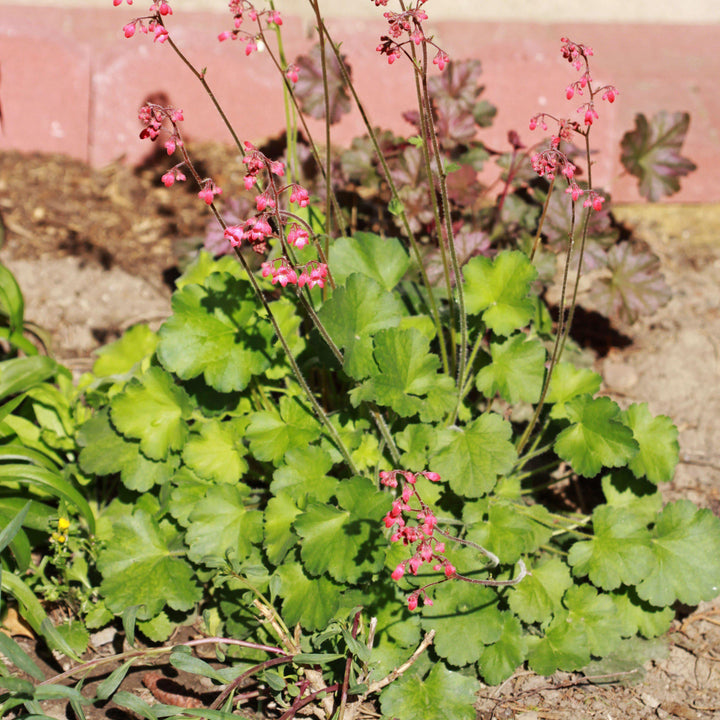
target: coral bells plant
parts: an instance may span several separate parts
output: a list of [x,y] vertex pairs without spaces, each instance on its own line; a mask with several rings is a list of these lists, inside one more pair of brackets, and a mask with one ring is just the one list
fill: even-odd
[[[590,137],[619,94],[614,85],[595,86],[586,45],[563,38],[560,53],[578,75],[557,95],[582,102],[569,119],[538,113],[530,127],[550,132],[549,141],[530,149],[511,131],[508,152],[499,156],[501,192],[483,206],[477,172],[490,154],[474,136],[494,115],[477,85],[478,61],[459,62],[433,42],[431,3],[376,0],[381,55],[416,89],[417,107],[406,115],[416,133],[402,140],[376,130],[352,83],[352,73],[313,0],[318,46],[289,62],[284,53],[282,16],[274,9],[233,0],[230,28],[221,33],[222,51],[244,56],[263,45],[285,98],[288,122],[281,152],[240,136],[218,103],[204,71],[195,68],[176,44],[167,2],[129,24],[163,36],[161,52],[174,51],[215,103],[242,160],[244,195],[228,198],[214,179],[201,175],[179,128],[187,112],[148,103],[140,112],[143,139],[162,143],[179,160],[158,178],[164,184],[195,182],[199,211],[209,211],[230,254],[217,259],[202,251],[177,282],[171,315],[157,332],[140,325],[106,348],[78,393],[78,427],[61,441],[73,451],[66,475],[93,492],[98,517],[76,491],[65,495],[71,526],[94,534],[90,563],[99,582],[93,610],[77,619],[93,630],[120,617],[130,631],[162,644],[180,624],[199,623],[230,666],[222,671],[175,651],[172,663],[223,683],[209,709],[231,714],[236,704],[256,702],[285,720],[310,710],[316,717],[353,719],[372,698],[384,716],[405,719],[471,718],[480,681],[499,684],[524,664],[540,674],[582,670],[599,658],[640,650],[637,638],[662,636],[674,617],[673,606],[712,599],[720,586],[720,520],[685,500],[664,505],[659,485],[672,479],[678,456],[677,431],[668,417],[652,415],[645,403],[622,406],[599,392],[602,378],[568,360],[582,260],[599,226],[607,243],[587,255],[623,269],[639,258],[607,236],[609,198],[593,181]],[[332,148],[331,126],[353,103],[366,123],[367,135],[342,154]],[[644,167],[642,182],[654,188],[663,169],[644,155],[657,126],[643,120],[623,151]],[[547,258],[562,261],[560,299],[554,322],[538,279]],[[135,654],[101,686],[105,699],[116,690]],[[322,146],[310,132],[307,115],[326,120]],[[677,144],[662,162],[675,163],[675,182],[685,169]],[[119,692],[115,701],[149,717],[154,714]],[[359,223],[362,198],[375,201],[371,222]],[[22,688],[10,700],[22,704],[30,691]],[[651,286],[646,258],[637,270]]]

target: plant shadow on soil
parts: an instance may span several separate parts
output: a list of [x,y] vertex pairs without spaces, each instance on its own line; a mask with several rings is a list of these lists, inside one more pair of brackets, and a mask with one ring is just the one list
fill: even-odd
[[[0,152],[0,210],[7,235],[0,257],[16,275],[26,298],[26,317],[51,332],[55,355],[77,372],[91,368],[93,349],[116,338],[131,323],[143,321],[158,325],[170,312],[169,297],[177,272],[172,246],[180,238],[202,238],[208,218],[199,209],[196,194],[159,186],[159,169],[153,162],[133,171],[118,164],[98,171],[63,156],[24,155]],[[720,431],[720,266],[720,205],[683,206],[666,204],[624,206],[615,211],[659,256],[674,298],[657,313],[628,328],[615,328],[599,316],[578,310],[575,337],[581,346],[594,348],[597,368],[604,376],[603,391],[625,407],[634,402],[649,402],[651,412],[669,415],[680,429],[681,461],[674,480],[662,489],[667,500],[686,498],[720,515],[720,455],[715,444]],[[701,720],[720,717],[720,603],[716,600],[694,609],[680,608],[665,644],[666,658],[645,663],[642,681],[633,685],[593,683],[579,674],[557,673],[549,679],[521,670],[498,688],[485,687],[477,703],[479,720],[552,718],[556,720],[670,718]],[[201,147],[208,171],[230,193],[241,187],[243,168],[240,162],[229,162],[226,147],[208,144]],[[61,671],[56,661],[29,637],[19,640],[49,677]],[[88,720],[128,720],[132,715],[110,703],[85,709]],[[195,677],[182,674],[175,679],[183,692],[209,702],[213,692]],[[147,666],[130,672],[122,688],[154,702],[142,679]],[[59,700],[44,704],[44,710],[53,717],[74,718]],[[119,634],[95,651],[103,654],[122,638]],[[170,666],[158,667],[170,678]]]

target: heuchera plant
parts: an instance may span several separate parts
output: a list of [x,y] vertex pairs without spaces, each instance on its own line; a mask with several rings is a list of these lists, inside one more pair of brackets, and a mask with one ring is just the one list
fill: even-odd
[[[523,185],[539,204],[529,241],[504,250],[489,230],[492,252],[461,251],[479,229],[463,227],[467,202],[453,199],[477,168],[463,155],[478,150],[443,97],[461,97],[479,125],[489,113],[466,80],[473,66],[457,66],[426,32],[426,3],[420,0],[384,14],[387,25],[377,48],[397,73],[404,63],[417,90],[416,134],[403,148],[401,165],[390,160],[397,141],[375,131],[314,0],[318,51],[289,63],[284,57],[279,12],[232,0],[230,27],[218,36],[248,56],[263,47],[282,80],[290,119],[285,157],[273,157],[237,134],[220,108],[245,165],[244,184],[254,195],[254,211],[228,222],[218,202],[222,189],[198,170],[182,138],[183,110],[151,104],[140,109],[141,137],[162,142],[180,161],[161,176],[165,185],[194,180],[200,207],[208,206],[235,254],[217,260],[202,252],[176,285],[171,316],[157,333],[138,325],[104,350],[82,386],[84,401],[94,412],[77,430],[77,463],[68,471],[97,497],[95,544],[86,551],[101,599],[82,621],[94,629],[121,617],[129,631],[163,643],[181,623],[199,623],[232,666],[222,673],[176,648],[170,661],[227,685],[211,707],[230,716],[233,704],[263,696],[282,719],[310,704],[318,717],[356,717],[363,701],[377,693],[383,715],[399,718],[474,718],[473,702],[481,682],[500,683],[524,663],[540,674],[576,670],[668,630],[676,601],[691,605],[716,596],[720,582],[720,520],[683,500],[664,506],[658,485],[671,479],[678,456],[677,431],[668,417],[651,415],[645,403],[626,407],[598,394],[601,377],[563,360],[588,236],[605,209],[606,194],[592,184],[590,134],[619,94],[614,86],[595,87],[588,46],[563,37],[560,50],[576,74],[565,91],[567,100],[582,100],[569,117],[538,114],[530,127],[552,131],[548,144],[525,154],[516,138],[507,160],[505,189],[489,217],[506,212]],[[377,232],[353,227],[334,184],[330,125],[343,101],[354,103],[367,123],[368,137],[354,152],[375,153],[371,166],[391,220]],[[546,228],[561,209],[568,221],[553,241],[564,248],[561,299],[556,324],[535,288]],[[216,102],[205,73],[191,66],[168,29],[170,6],[164,1],[124,27],[128,39],[140,29],[174,50]],[[324,95],[313,108],[328,120],[324,147],[313,140],[296,90],[311,65]],[[148,656],[140,651],[122,656],[123,663],[102,688],[103,698],[113,694],[132,664]],[[114,700],[150,718],[153,710],[120,691]],[[301,176],[306,144],[318,179],[311,185]],[[10,691],[9,703],[30,702],[26,686]],[[73,527],[92,529],[76,512]],[[402,239],[389,236],[395,219]]]

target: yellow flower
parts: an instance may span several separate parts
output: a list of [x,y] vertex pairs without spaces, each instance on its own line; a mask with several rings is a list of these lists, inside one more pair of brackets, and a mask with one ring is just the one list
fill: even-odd
[[62,533],[63,532],[69,529],[70,525],[70,523],[68,519],[64,517],[60,517],[58,521],[57,528],[58,526],[58,531]]

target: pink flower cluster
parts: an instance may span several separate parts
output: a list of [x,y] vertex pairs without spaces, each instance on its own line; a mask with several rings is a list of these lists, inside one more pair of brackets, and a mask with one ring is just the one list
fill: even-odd
[[272,285],[278,283],[283,287],[290,285],[297,285],[301,287],[306,285],[310,288],[317,287],[324,287],[325,281],[328,275],[327,265],[314,260],[304,264],[299,276],[296,269],[289,264],[284,257],[277,261],[267,261],[261,264],[263,277],[270,277]]
[[582,96],[587,90],[590,100],[577,107],[577,113],[583,113],[583,127],[576,121],[568,119],[560,120],[546,113],[540,113],[530,118],[529,129],[534,130],[540,125],[545,132],[548,128],[546,119],[550,119],[558,123],[558,132],[551,137],[550,148],[532,156],[532,165],[537,174],[552,181],[559,172],[567,179],[568,185],[566,192],[575,201],[584,195],[583,207],[591,207],[597,211],[601,210],[605,198],[593,190],[585,191],[575,181],[576,168],[560,149],[561,141],[571,142],[573,133],[586,136],[594,121],[599,117],[594,104],[595,95],[601,94],[601,99],[613,103],[619,92],[614,86],[607,85],[595,90],[592,85],[588,59],[593,53],[591,48],[562,37],[561,55],[577,70],[582,72],[580,78],[567,86],[565,93],[566,99],[571,100],[576,94]]
[[[384,519],[385,526],[392,530],[390,542],[401,542],[412,549],[412,556],[398,564],[391,576],[395,581],[399,581],[407,571],[416,576],[423,563],[431,564],[435,571],[443,571],[446,579],[454,578],[457,574],[456,569],[444,555],[446,545],[435,537],[437,519],[431,508],[419,497],[416,485],[419,475],[433,482],[441,481],[439,474],[432,472],[413,473],[405,470],[393,470],[380,472],[380,483],[391,488],[397,488],[400,482],[402,486],[400,498],[393,501],[391,508]],[[427,585],[411,593],[408,599],[408,606],[411,611],[417,608],[419,598],[422,596],[424,605],[433,605],[426,592]],[[410,502],[414,498],[419,505],[417,508],[411,507]]]
[[[431,39],[426,36],[422,27],[422,22],[428,19],[428,15],[421,7],[428,0],[416,0],[415,5],[400,12],[385,12],[384,16],[389,24],[389,34],[381,36],[380,43],[375,50],[386,57],[390,65],[403,54],[402,46],[409,42],[419,45],[424,42],[434,46],[437,51],[432,62],[442,71],[449,61],[448,55],[434,44]],[[375,0],[375,6],[387,6],[387,0]],[[407,33],[408,39],[402,42],[397,42]]]
[[[145,18],[137,18],[124,26],[123,30],[125,37],[129,39],[134,36],[136,29],[145,34],[153,33],[153,41],[161,43],[165,42],[169,36],[167,31],[162,22],[162,18],[173,14],[172,8],[166,0],[162,0],[154,3],[149,7],[150,16]],[[113,0],[113,5],[118,6],[122,4],[122,0]],[[132,0],[127,0],[128,4],[132,5]],[[144,19],[148,21],[146,25]]]
[[245,54],[249,55],[253,52],[258,50],[258,42],[261,38],[261,33],[249,32],[240,29],[246,16],[253,22],[257,22],[261,29],[260,23],[263,19],[267,25],[281,26],[283,23],[281,14],[275,10],[267,10],[257,11],[249,0],[230,0],[229,9],[233,16],[233,29],[221,32],[218,36],[218,41],[235,40],[242,38],[245,43]]

